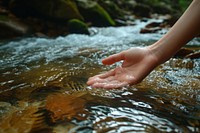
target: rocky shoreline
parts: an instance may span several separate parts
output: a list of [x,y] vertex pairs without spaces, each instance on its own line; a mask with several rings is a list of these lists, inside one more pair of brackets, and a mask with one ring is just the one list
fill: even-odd
[[160,1],[160,2],[153,0],[148,1],[146,0],[41,0],[43,1],[35,0],[2,0],[0,3],[0,40],[12,39],[13,38],[27,36],[52,37],[63,36],[72,33],[85,34],[89,34],[88,27],[94,26],[97,27],[120,26],[132,25],[135,19],[138,18],[142,19],[155,17],[155,14],[160,15],[169,15],[164,23],[160,24],[151,26],[152,29],[142,29],[140,33],[150,33],[155,32],[164,26],[168,25],[169,26],[173,25],[174,23],[179,17],[182,12],[181,6],[173,1]]

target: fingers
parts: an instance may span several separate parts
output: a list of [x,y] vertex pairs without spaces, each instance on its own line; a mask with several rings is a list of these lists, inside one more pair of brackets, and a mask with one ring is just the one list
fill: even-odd
[[128,85],[128,83],[126,82],[122,82],[115,80],[114,81],[106,82],[97,82],[92,85],[92,87],[96,88],[100,88],[111,89],[120,88]]
[[112,76],[104,79],[99,77],[100,76],[96,76],[89,78],[89,79],[87,83],[88,85],[92,85],[96,83],[104,83],[102,82],[107,83],[111,81],[114,80],[114,77]]
[[120,52],[120,53],[112,55],[102,60],[102,63],[106,65],[111,65],[116,62],[123,60],[124,60],[124,52]]

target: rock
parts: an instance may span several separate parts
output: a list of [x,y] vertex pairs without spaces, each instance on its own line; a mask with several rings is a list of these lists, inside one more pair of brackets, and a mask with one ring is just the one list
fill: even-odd
[[70,121],[73,119],[81,120],[85,120],[87,116],[85,115],[79,115],[82,114],[88,114],[88,113],[85,109],[85,105],[87,101],[86,102],[85,96],[89,95],[85,92],[84,91],[82,92],[75,92],[69,95],[70,94],[64,94],[56,93],[58,94],[49,95],[46,99],[46,104],[45,108],[47,111],[49,115],[46,116],[49,118],[51,124],[55,124],[60,122],[63,121]]
[[133,12],[136,16],[141,17],[145,17],[149,18],[151,15],[152,10],[148,5],[142,4],[138,4],[133,8]]
[[77,19],[71,19],[70,21],[69,19],[68,25],[68,29],[70,33],[86,34],[89,34],[88,26],[83,22]]
[[55,20],[61,20],[78,19],[83,20],[83,19],[78,10],[75,3],[73,1],[69,0],[30,0],[12,0],[9,5],[10,9],[18,16],[23,17],[33,16],[36,17],[44,17]]
[[101,27],[108,26],[114,26],[115,24],[114,20],[111,18],[107,11],[96,2],[89,0],[76,0],[76,1],[78,8],[85,20],[92,23],[92,25]]
[[186,48],[181,48],[175,55],[175,57],[177,57],[181,58],[186,57],[186,56],[191,54],[195,52],[194,51],[190,49]]
[[142,34],[147,33],[155,33],[160,30],[162,29],[158,27],[153,27],[155,28],[142,28],[140,31],[140,33],[144,33]]
[[31,33],[31,31],[29,27],[23,23],[17,20],[18,19],[9,18],[8,16],[0,15],[0,28],[1,30],[0,35],[0,39],[8,39],[17,37],[27,35]]
[[162,23],[163,22],[152,22],[148,24],[144,27],[148,28],[159,27],[160,27]]
[[187,48],[181,48],[175,55],[175,57],[184,58],[189,58],[193,59],[200,58],[200,50],[194,50]]
[[109,14],[113,19],[125,18],[123,17],[125,14],[125,12],[120,8],[119,7],[115,2],[108,0],[99,0],[98,2]]
[[170,5],[163,2],[158,2],[160,3],[153,4],[152,7],[152,11],[153,13],[166,14],[172,14],[173,12],[173,10],[171,6]]
[[195,59],[200,58],[200,51],[199,51],[192,53],[186,56],[186,58],[188,58]]
[[1,118],[0,127],[0,132],[3,133],[23,133],[36,132],[40,132],[44,131],[48,132],[52,132],[51,128],[45,123],[45,119],[44,114],[39,108],[41,108],[43,107],[39,104],[41,103],[28,103],[23,101],[19,101],[17,105],[18,106],[11,106],[8,102],[7,106],[4,102],[3,108],[7,109],[7,112],[5,112],[1,115],[4,116]]

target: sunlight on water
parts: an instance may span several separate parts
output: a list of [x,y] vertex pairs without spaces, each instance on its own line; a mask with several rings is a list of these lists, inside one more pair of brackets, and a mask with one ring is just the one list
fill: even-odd
[[[137,85],[119,90],[108,90],[92,88],[86,85],[87,78],[91,76],[114,67],[120,63],[108,67],[102,66],[101,59],[111,54],[136,46],[142,47],[151,44],[160,38],[162,34],[139,34],[139,29],[146,24],[143,21],[140,25],[116,28],[112,27],[106,28],[96,28],[94,27],[90,29],[91,35],[78,35],[72,34],[65,37],[59,37],[54,39],[42,38],[27,38],[0,43],[0,107],[0,132],[57,132],[108,132],[112,133],[121,132],[200,132],[200,59],[173,58],[158,67],[142,82]],[[200,50],[200,43],[199,39],[195,39],[187,45],[196,50]]]

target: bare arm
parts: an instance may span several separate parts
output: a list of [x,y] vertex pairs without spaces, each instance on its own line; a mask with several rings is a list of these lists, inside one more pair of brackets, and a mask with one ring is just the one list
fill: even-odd
[[200,31],[200,0],[193,0],[193,1],[185,12],[172,28],[171,28],[167,34],[166,34],[159,40],[155,43],[149,46],[142,48],[132,48],[110,56],[102,60],[104,65],[110,65],[116,62],[123,60],[122,65],[118,67],[103,74],[100,74],[93,77],[89,78],[87,84],[93,87],[104,88],[118,88],[123,86],[136,84],[143,80],[152,70],[160,64],[163,63],[173,56],[180,48],[196,36]]
[[154,52],[161,58],[159,62],[162,63],[169,59],[172,56],[184,45],[200,33],[200,0],[193,0],[193,1],[185,12],[181,17],[170,30],[167,34],[166,34],[158,41],[149,47],[152,51],[153,52]]

